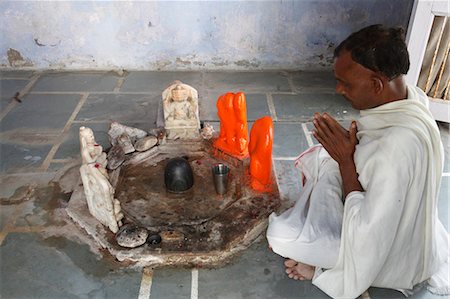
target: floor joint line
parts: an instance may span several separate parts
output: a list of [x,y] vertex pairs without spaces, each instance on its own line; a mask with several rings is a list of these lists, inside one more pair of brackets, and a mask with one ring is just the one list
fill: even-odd
[[273,160],[276,161],[292,161],[296,160],[297,157],[274,157]]
[[124,83],[125,79],[125,77],[119,77],[117,81],[116,86],[114,88],[113,92],[117,93],[121,90],[120,89]]
[[66,123],[62,131],[58,137],[58,141],[53,145],[44,161],[41,166],[40,168],[45,171],[47,170],[56,153],[60,146],[63,142],[63,138],[64,136],[68,131],[76,117],[79,112],[86,101],[90,93],[86,92],[84,93],[83,93],[77,105]]
[[153,271],[151,268],[145,267],[147,268],[143,268],[143,272],[140,287],[138,299],[149,299],[151,295],[151,291],[153,276]]
[[198,269],[193,268],[191,272],[191,299],[198,299]]
[[[37,74],[28,79],[30,80],[28,84],[20,91],[18,96],[17,97],[18,100],[21,100],[25,95],[29,94],[31,89],[39,78],[40,76],[41,75]],[[0,122],[19,102],[15,99],[11,99],[11,101],[6,107],[0,114]]]
[[14,229],[15,225],[16,222],[20,212],[20,208],[19,210],[20,205],[17,205],[14,209],[11,217],[3,229],[0,233],[0,246],[1,246],[4,240],[10,232]]
[[309,148],[310,147],[314,146],[314,143],[311,137],[311,133],[308,129],[306,125],[306,123],[302,123],[303,132],[304,132]]
[[278,120],[278,118],[276,112],[275,106],[273,100],[272,94],[270,93],[266,93],[267,102],[270,114],[271,114],[273,121],[277,122]]
[[288,84],[292,92],[292,93],[296,93],[296,89],[294,85],[292,77],[293,75],[292,73],[288,73],[287,76]]

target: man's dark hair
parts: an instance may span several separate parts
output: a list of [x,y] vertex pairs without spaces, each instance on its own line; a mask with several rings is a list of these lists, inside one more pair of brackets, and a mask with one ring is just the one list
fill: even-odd
[[335,49],[334,54],[335,58],[339,56],[343,50],[349,51],[353,60],[366,68],[385,76],[390,80],[407,73],[410,65],[409,57],[405,40],[403,28],[399,27],[389,28],[379,24],[366,27],[352,34],[346,39]]

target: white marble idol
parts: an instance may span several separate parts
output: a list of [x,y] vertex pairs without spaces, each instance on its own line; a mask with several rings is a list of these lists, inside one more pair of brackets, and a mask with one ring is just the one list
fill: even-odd
[[106,153],[102,152],[102,147],[96,143],[92,130],[90,128],[80,127],[80,142],[82,161],[82,165],[80,168],[80,172],[88,207],[90,212],[99,222],[108,227],[113,233],[117,232],[122,224],[121,222],[123,215],[121,211],[120,202],[114,198],[114,189],[108,180],[108,176],[105,168],[107,163],[106,157]]
[[198,95],[197,90],[190,86],[179,81],[174,81],[168,88],[164,90],[162,94],[164,118],[167,139],[198,139],[200,126],[198,106]]

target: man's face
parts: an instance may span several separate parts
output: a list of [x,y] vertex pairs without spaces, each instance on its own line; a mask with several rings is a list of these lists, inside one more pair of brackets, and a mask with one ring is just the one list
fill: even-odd
[[344,96],[351,104],[353,108],[360,110],[372,108],[377,106],[376,97],[374,93],[374,88],[372,78],[374,72],[366,68],[352,60],[350,52],[343,50],[339,56],[335,58],[334,65],[334,69],[335,77],[337,81],[336,86],[336,92]]

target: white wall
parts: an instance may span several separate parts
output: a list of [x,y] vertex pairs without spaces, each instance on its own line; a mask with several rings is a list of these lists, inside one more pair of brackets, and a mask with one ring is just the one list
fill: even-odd
[[413,0],[321,0],[243,1],[5,1],[0,2],[0,68],[77,69],[109,69],[116,68],[153,70],[232,69],[307,69],[329,68],[332,61],[332,52],[337,43],[353,31],[374,23],[382,23],[407,27]]

